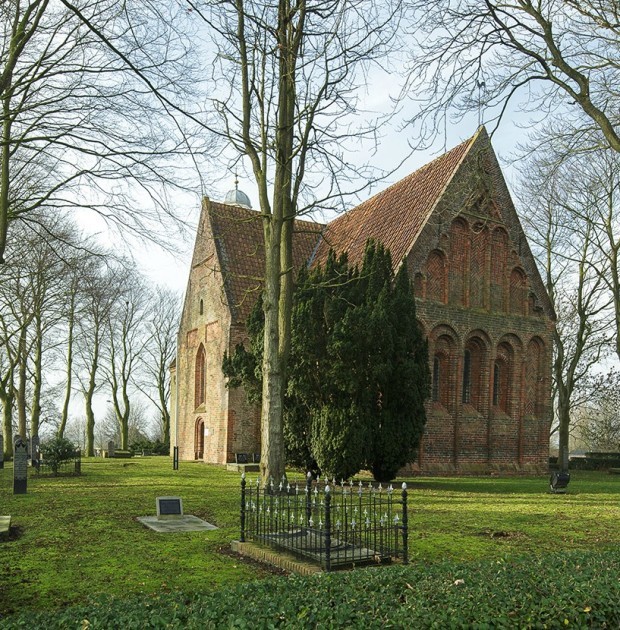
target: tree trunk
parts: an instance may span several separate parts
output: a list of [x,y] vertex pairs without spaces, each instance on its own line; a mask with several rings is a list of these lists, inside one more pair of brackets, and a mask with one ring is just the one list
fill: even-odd
[[26,327],[24,326],[20,333],[19,346],[18,383],[16,400],[18,416],[18,433],[24,442],[27,438],[27,425],[26,402],[27,361],[26,336]]
[[95,333],[93,349],[93,356],[90,368],[89,381],[87,389],[84,393],[86,418],[86,456],[90,457],[94,456],[94,440],[95,418],[92,403],[96,387],[96,375],[98,367],[99,345],[99,334],[97,329]]
[[35,437],[39,435],[40,416],[41,412],[40,402],[42,382],[42,355],[43,333],[41,325],[40,315],[37,319],[37,336],[35,346],[35,352],[33,370],[33,392],[31,410],[30,431],[31,437]]
[[0,398],[3,406],[3,417],[2,421],[4,441],[4,458],[7,459],[13,457],[13,429],[12,425],[13,415],[13,406],[14,398],[12,394]]
[[65,391],[65,395],[60,424],[57,433],[58,437],[63,437],[68,418],[68,410],[71,397],[72,375],[73,351],[73,337],[74,321],[75,301],[76,297],[75,292],[75,286],[72,286],[69,309],[68,328],[67,365],[66,373],[67,377],[67,381]]
[[265,279],[263,301],[265,320],[264,349],[262,373],[263,380],[261,420],[261,459],[260,468],[264,489],[271,479],[277,484],[284,473],[283,410],[283,377],[280,358],[279,302],[280,298],[280,243],[282,224],[274,215],[270,219],[265,219],[265,241],[268,245],[265,254]]

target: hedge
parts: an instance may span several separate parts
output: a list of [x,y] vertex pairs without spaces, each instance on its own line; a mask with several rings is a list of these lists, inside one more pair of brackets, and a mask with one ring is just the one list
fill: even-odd
[[0,620],[0,628],[83,628],[252,628],[392,628],[483,629],[524,628],[620,628],[620,551],[606,552],[580,552],[472,563],[445,563],[365,569],[306,577],[272,578],[264,581],[240,584],[234,588],[189,594],[178,593],[100,600],[54,613],[25,612]]

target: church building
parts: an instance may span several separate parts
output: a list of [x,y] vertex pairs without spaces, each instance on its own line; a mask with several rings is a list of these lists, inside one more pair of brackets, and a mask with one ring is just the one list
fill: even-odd
[[[294,263],[297,268],[325,263],[329,250],[348,253],[350,263],[361,262],[367,239],[379,240],[390,250],[395,266],[406,264],[414,283],[418,320],[428,340],[432,382],[425,432],[417,459],[410,468],[427,473],[466,473],[547,471],[551,414],[551,367],[554,312],[529,247],[486,131],[482,127],[473,137],[326,225],[300,220],[295,221]],[[220,463],[234,462],[238,454],[260,453],[260,410],[249,405],[242,389],[227,389],[221,369],[222,357],[246,339],[245,321],[261,289],[264,255],[261,218],[244,193],[234,189],[222,203],[204,198],[179,330],[176,362],[172,366],[172,446],[178,446],[180,459]]]

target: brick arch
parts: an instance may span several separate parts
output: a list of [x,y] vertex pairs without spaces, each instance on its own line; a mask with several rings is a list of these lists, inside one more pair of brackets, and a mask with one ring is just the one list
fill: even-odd
[[452,223],[450,227],[449,240],[450,244],[449,269],[448,280],[449,278],[449,303],[458,305],[465,306],[467,301],[467,283],[470,249],[470,233],[468,221],[461,217],[457,217]]
[[527,276],[521,267],[516,267],[512,269],[510,276],[509,291],[509,307],[510,313],[520,315],[526,315],[528,307],[528,297]]
[[429,333],[429,355],[431,374],[431,400],[435,403],[439,403],[450,412],[454,412],[456,401],[456,376],[458,360],[458,349],[460,345],[459,336],[451,326],[442,323],[434,327]]
[[447,291],[447,270],[446,257],[443,251],[435,249],[428,255],[426,266],[426,299],[437,302],[446,303]]
[[482,331],[474,330],[466,338],[463,347],[463,360],[461,390],[461,400],[463,404],[468,404],[482,412],[487,406],[489,376],[488,371],[488,360],[490,345],[488,335]]
[[526,362],[527,368],[525,374],[525,415],[532,416],[544,414],[545,371],[546,359],[546,351],[544,341],[539,337],[534,337],[528,342],[526,353]]
[[509,242],[508,235],[505,229],[498,227],[493,230],[491,237],[491,261],[490,294],[490,310],[493,312],[506,312],[506,307],[505,301],[506,295],[507,265],[509,250]]
[[197,351],[195,361],[195,394],[194,407],[197,408],[205,403],[206,393],[206,352],[203,344],[201,343]]
[[501,411],[509,415],[514,411],[512,402],[515,385],[515,351],[511,343],[506,340],[502,340],[497,346],[495,358],[493,365],[492,386],[492,405]]
[[470,267],[469,280],[469,303],[472,308],[484,309],[488,308],[488,289],[489,285],[488,270],[489,244],[489,230],[483,222],[473,223],[471,230],[471,249],[469,267]]

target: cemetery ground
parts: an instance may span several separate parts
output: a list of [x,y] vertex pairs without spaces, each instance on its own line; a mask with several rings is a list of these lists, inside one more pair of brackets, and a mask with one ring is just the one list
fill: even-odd
[[[115,621],[88,624],[97,627],[194,627],[186,611],[194,610],[196,627],[228,627],[237,623],[240,608],[250,608],[250,627],[267,627],[264,615],[276,625],[302,627],[320,624],[352,626],[357,614],[367,627],[399,627],[398,614],[410,621],[424,608],[429,624],[445,611],[449,619],[458,619],[450,607],[453,595],[478,607],[518,598],[518,614],[535,589],[560,589],[543,604],[551,613],[558,606],[558,625],[604,627],[588,623],[603,605],[595,600],[619,602],[620,475],[574,471],[567,495],[549,495],[547,477],[409,478],[409,567],[372,568],[301,578],[281,577],[263,565],[241,559],[230,552],[230,541],[239,537],[239,475],[214,466],[182,462],[175,472],[168,457],[144,457],[127,460],[83,459],[80,477],[29,477],[27,495],[12,495],[12,464],[0,471],[0,514],[13,516],[10,539],[0,541],[0,626],[71,627],[70,619],[86,619],[92,610],[99,610],[99,620],[111,614]],[[146,529],[135,517],[155,514],[155,496],[182,496],[184,512],[201,517],[220,528],[209,532],[162,534]],[[310,606],[299,603],[322,590],[332,594],[343,588],[339,604]],[[491,608],[488,613],[499,627],[511,627],[517,613],[507,612],[507,626],[502,626],[500,612]],[[296,593],[295,605],[289,611],[278,595],[287,590]],[[59,622],[36,620],[36,612],[57,610]],[[88,601],[103,597],[106,603],[95,608]],[[574,620],[563,608],[566,598]],[[466,591],[478,579],[477,591]],[[302,482],[303,473],[290,473]]]

